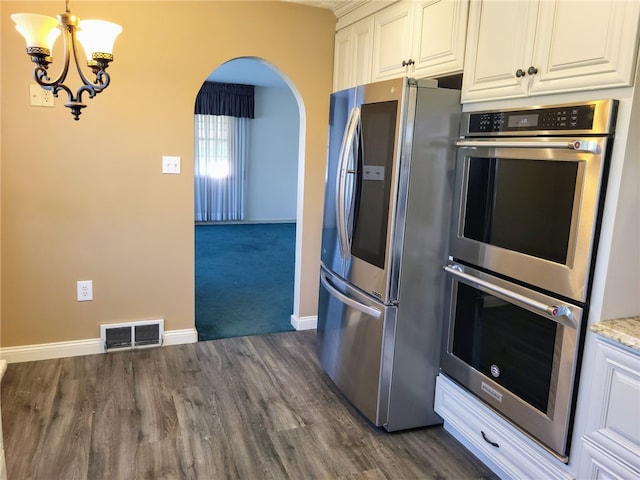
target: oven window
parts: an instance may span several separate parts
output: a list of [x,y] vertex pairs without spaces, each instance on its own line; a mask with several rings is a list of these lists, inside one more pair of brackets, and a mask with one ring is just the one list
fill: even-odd
[[467,285],[457,282],[457,289],[455,317],[452,351],[454,355],[519,397],[542,412],[547,412],[551,385],[555,346],[558,324],[545,318]]
[[396,131],[397,101],[384,102],[361,105],[361,118],[362,134],[358,159],[358,180],[356,194],[354,227],[351,251],[353,255],[381,268],[384,268],[391,185],[392,180]]
[[470,157],[469,162],[468,179],[464,223],[464,237],[566,265],[577,177],[578,162],[541,160],[489,158]]

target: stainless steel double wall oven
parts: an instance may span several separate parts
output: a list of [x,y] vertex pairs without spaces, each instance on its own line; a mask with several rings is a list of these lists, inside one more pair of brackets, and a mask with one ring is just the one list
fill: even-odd
[[455,191],[449,264],[445,268],[448,277],[447,324],[441,357],[441,371],[465,387],[560,458],[567,460],[578,374],[604,194],[618,102],[613,99],[583,103],[463,114],[460,139],[457,144]]

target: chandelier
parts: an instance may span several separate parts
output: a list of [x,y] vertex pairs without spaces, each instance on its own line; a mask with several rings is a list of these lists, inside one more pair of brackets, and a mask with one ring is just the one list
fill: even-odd
[[[102,20],[80,20],[69,11],[69,0],[66,0],[65,13],[59,14],[57,19],[44,15],[19,13],[11,16],[19,33],[26,39],[27,53],[36,65],[33,71],[33,78],[43,89],[51,91],[55,98],[62,91],[66,92],[68,100],[64,107],[70,108],[75,120],[79,120],[79,116],[85,106],[81,97],[86,93],[90,99],[109,86],[110,77],[106,70],[113,57],[113,45],[117,36],[122,32],[122,26]],[[57,38],[62,32],[64,43],[64,65],[57,79],[52,80],[48,74],[48,67],[53,62],[52,53],[53,46]],[[64,83],[69,70],[71,54],[82,83],[75,93]],[[87,65],[96,77],[92,83],[84,74],[79,62],[77,46],[79,41],[87,57]]]

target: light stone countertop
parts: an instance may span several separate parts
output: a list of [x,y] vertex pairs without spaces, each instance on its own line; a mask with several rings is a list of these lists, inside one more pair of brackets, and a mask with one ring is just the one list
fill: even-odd
[[610,339],[634,350],[640,354],[640,316],[633,317],[606,320],[593,324],[590,328],[591,331],[606,338]]

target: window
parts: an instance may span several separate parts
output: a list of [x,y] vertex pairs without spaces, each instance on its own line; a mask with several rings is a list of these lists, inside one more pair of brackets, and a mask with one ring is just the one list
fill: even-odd
[[244,219],[244,189],[248,120],[254,117],[254,86],[209,82],[205,82],[198,93],[195,106],[195,153],[194,166],[195,188],[195,221],[223,221]]
[[198,169],[195,175],[203,177],[210,177],[216,179],[223,179],[228,177],[230,173],[230,142],[229,133],[233,117],[204,115],[196,115],[196,153]]
[[214,115],[195,115],[195,221],[224,221],[244,219],[244,198],[245,168],[247,148],[246,141],[249,119]]

